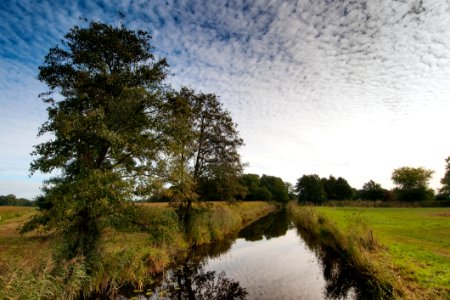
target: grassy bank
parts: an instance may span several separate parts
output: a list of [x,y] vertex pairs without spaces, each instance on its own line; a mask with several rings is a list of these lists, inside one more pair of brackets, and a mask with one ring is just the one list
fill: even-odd
[[340,232],[349,232],[356,221],[373,231],[374,236],[383,247],[384,251],[376,253],[370,257],[386,270],[395,274],[399,279],[406,294],[405,298],[428,299],[450,299],[450,208],[341,208],[317,207],[318,212],[333,220]]
[[395,296],[395,278],[393,274],[388,272],[384,272],[381,265],[373,262],[371,255],[379,250],[380,246],[369,231],[358,223],[354,223],[351,231],[345,233],[337,228],[333,222],[322,213],[318,212],[314,207],[300,206],[292,202],[288,206],[288,211],[292,220],[299,230],[304,240],[313,248],[318,249],[319,256],[324,256],[331,254],[339,259],[344,265],[350,268],[350,273],[358,274],[356,280],[363,284],[365,291],[371,295],[371,298],[378,299],[390,299]]
[[94,274],[87,275],[81,262],[74,260],[62,266],[56,266],[51,255],[53,247],[57,244],[56,238],[50,233],[35,232],[21,236],[16,229],[34,212],[29,208],[17,208],[11,216],[11,208],[0,207],[0,216],[2,220],[0,224],[0,295],[5,299],[73,299],[79,296],[79,291],[86,295],[92,293],[112,293],[125,283],[131,283],[139,287],[152,280],[153,274],[157,274],[173,261],[174,255],[180,255],[192,245],[211,243],[228,235],[276,209],[275,205],[263,202],[235,203],[234,204],[218,203],[196,206],[189,229],[189,237],[179,223],[174,209],[166,205],[142,205],[142,217],[151,229],[151,233],[107,230],[104,235],[102,256],[99,260],[98,271]]

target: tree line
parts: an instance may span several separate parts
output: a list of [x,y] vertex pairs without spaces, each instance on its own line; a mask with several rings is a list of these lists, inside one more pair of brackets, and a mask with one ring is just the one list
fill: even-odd
[[439,189],[437,194],[429,187],[428,182],[435,171],[419,167],[403,167],[395,169],[392,173],[391,178],[396,187],[391,190],[386,189],[372,180],[366,182],[360,190],[351,187],[345,179],[341,177],[336,178],[332,176],[328,178],[321,178],[316,174],[304,175],[298,179],[295,188],[298,202],[321,204],[329,200],[341,200],[400,201],[407,202],[436,200],[441,201],[450,201],[450,156],[446,160],[446,171],[445,175],[441,180],[442,187]]
[[34,202],[24,198],[18,198],[13,194],[9,194],[7,195],[0,195],[0,206],[33,206],[34,204]]

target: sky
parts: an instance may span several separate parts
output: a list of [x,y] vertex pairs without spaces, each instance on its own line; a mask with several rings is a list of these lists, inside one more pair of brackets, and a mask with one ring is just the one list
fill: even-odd
[[48,1],[2,0],[0,4],[0,195],[12,193],[20,197],[34,198],[38,193],[41,182],[49,175],[37,174],[29,177],[32,147],[43,140],[36,137],[39,126],[47,119],[46,107],[37,96],[46,90],[46,86],[37,80],[38,68],[51,47],[56,46],[73,25],[86,26],[80,17],[116,25],[120,24],[119,11],[126,15],[124,23],[128,28],[145,30],[152,34],[156,57],[166,57],[172,73],[168,81],[173,87],[189,86],[198,91],[216,93],[232,116],[245,143],[240,152],[248,166],[244,172],[278,176],[293,184],[304,174],[317,174],[322,177],[343,176],[354,188],[361,188],[366,181],[374,180],[386,188],[392,188],[391,174],[394,169],[404,166],[421,167],[435,170],[430,186],[438,189],[445,170],[445,158],[450,156],[450,140],[446,133],[450,125],[450,3],[446,0],[311,0],[289,1],[271,0],[249,1],[157,1]]

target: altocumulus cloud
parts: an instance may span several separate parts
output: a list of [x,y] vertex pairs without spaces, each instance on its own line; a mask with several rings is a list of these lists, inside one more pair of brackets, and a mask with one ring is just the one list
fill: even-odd
[[444,158],[450,155],[450,142],[443,138],[443,128],[449,128],[450,97],[450,29],[449,4],[445,0],[311,1],[200,1],[150,1],[44,2],[10,1],[2,2],[0,30],[1,94],[0,130],[8,133],[8,150],[1,149],[0,180],[7,180],[11,170],[21,166],[25,175],[29,158],[28,154],[36,140],[30,137],[45,118],[45,110],[35,96],[46,89],[36,79],[37,69],[49,47],[53,46],[72,25],[80,24],[79,16],[118,24],[117,11],[125,12],[127,26],[146,29],[152,34],[158,55],[167,57],[174,75],[169,80],[176,87],[187,85],[202,91],[217,93],[232,114],[246,143],[242,152],[244,160],[249,163],[248,171],[277,175],[292,182],[303,174],[316,173],[322,176],[345,176],[355,188],[372,178],[389,188],[391,169],[404,165],[423,166],[437,170],[433,185],[437,186],[444,169]]

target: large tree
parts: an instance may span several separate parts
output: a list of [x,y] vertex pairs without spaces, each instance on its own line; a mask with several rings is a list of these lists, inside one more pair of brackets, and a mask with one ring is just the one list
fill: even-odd
[[430,170],[420,167],[416,168],[410,167],[402,167],[394,170],[391,177],[393,181],[397,186],[395,193],[398,200],[403,201],[418,201],[429,200],[433,198],[433,190],[429,189],[428,182],[431,178],[434,172],[435,171]]
[[304,175],[300,178],[298,180],[295,188],[298,195],[298,202],[308,202],[315,203],[319,204],[326,201],[326,193],[321,180],[319,176],[315,174],[310,175]]
[[183,88],[179,91],[174,91],[170,93],[165,107],[167,122],[173,125],[167,133],[170,141],[167,148],[169,160],[176,163],[169,166],[170,182],[179,195],[178,199],[189,208],[194,200],[199,197],[206,200],[229,200],[242,193],[242,188],[239,182],[239,177],[242,173],[243,167],[238,150],[243,145],[243,141],[240,137],[237,128],[228,111],[224,109],[217,96],[213,94],[196,93],[193,89]]
[[23,228],[28,229],[43,225],[62,234],[65,257],[69,258],[80,255],[89,258],[97,253],[99,238],[105,226],[121,224],[134,208],[130,200],[147,192],[156,174],[162,141],[158,112],[161,105],[162,82],[166,76],[167,65],[165,60],[155,60],[150,42],[150,37],[146,32],[130,30],[123,26],[115,27],[102,23],[92,22],[85,28],[74,26],[65,36],[60,45],[50,49],[44,63],[39,69],[39,79],[49,86],[49,91],[41,96],[48,105],[48,121],[40,127],[39,135],[49,137],[48,141],[36,146],[33,154],[35,158],[31,165],[31,172],[53,173],[53,177],[45,182],[39,202],[41,209],[39,214]]

